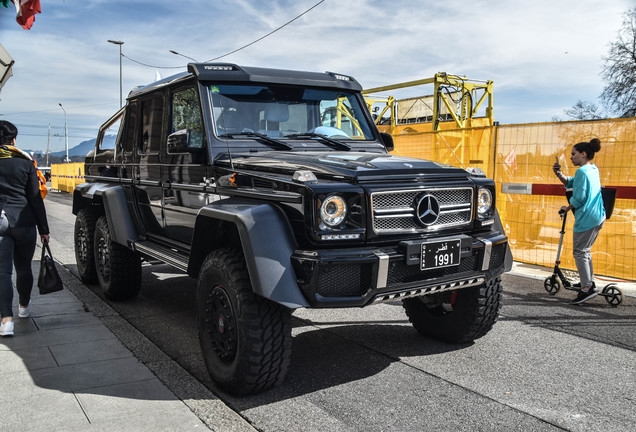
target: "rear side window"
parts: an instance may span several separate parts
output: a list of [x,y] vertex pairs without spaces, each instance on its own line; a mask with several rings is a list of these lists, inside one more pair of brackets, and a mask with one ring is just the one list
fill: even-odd
[[125,120],[125,135],[123,141],[123,150],[125,155],[130,156],[133,152],[135,147],[136,137],[136,130],[138,114],[138,104],[135,102],[129,104],[126,110],[127,116]]
[[121,115],[104,128],[103,133],[100,138],[100,141],[98,147],[99,151],[110,150],[115,149],[115,144],[118,138],[120,132],[121,120]]
[[171,133],[178,131],[187,129],[190,134],[189,146],[193,148],[203,148],[203,131],[202,118],[199,101],[195,88],[186,88],[173,93],[172,98],[172,108]]
[[138,150],[142,154],[152,154],[159,153],[161,148],[163,115],[163,98],[159,95],[148,98],[142,102],[142,127],[141,132],[142,134]]

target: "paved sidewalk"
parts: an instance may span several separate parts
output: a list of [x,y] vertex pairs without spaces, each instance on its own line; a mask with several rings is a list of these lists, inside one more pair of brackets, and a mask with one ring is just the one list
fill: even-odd
[[[35,287],[32,299],[32,315],[28,318],[17,318],[17,293],[14,298],[15,337],[0,337],[0,403],[3,407],[0,422],[3,431],[188,431],[193,430],[254,431],[249,424],[173,362],[65,269],[58,263],[58,269],[65,283],[65,290],[41,297]],[[37,275],[38,261],[34,260],[34,275]],[[39,258],[39,247],[34,257]]]
[[[546,267],[517,262],[514,262],[510,274],[513,274],[544,281],[548,277],[552,275],[554,271],[554,267]],[[636,282],[615,280],[616,279],[596,276],[596,281],[597,287],[601,289],[612,282],[622,291],[624,296],[631,297],[636,297]],[[577,272],[569,271],[568,272],[573,274],[572,279],[578,280],[576,273]]]

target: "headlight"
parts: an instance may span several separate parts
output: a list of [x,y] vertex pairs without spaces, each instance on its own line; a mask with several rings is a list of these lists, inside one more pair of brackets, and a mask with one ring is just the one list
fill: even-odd
[[493,200],[492,194],[489,189],[480,186],[478,193],[478,216],[481,218],[487,217],[490,209],[491,209]]
[[320,207],[320,216],[323,223],[329,227],[334,227],[342,223],[345,219],[347,212],[347,207],[345,202],[339,195],[331,195],[324,200]]

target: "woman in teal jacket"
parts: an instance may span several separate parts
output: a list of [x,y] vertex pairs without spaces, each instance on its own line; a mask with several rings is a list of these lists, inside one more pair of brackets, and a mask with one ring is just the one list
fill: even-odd
[[601,148],[600,140],[595,138],[588,142],[580,142],[573,146],[571,154],[571,160],[574,166],[578,167],[574,177],[565,176],[561,171],[561,166],[557,161],[553,166],[553,170],[558,178],[568,189],[572,188],[572,195],[568,206],[564,206],[560,209],[564,211],[575,210],[575,221],[573,229],[573,253],[580,278],[580,289],[577,296],[571,303],[579,304],[592,298],[597,295],[594,279],[591,249],[596,240],[606,218],[601,192],[600,174],[597,167],[591,162],[596,154]]

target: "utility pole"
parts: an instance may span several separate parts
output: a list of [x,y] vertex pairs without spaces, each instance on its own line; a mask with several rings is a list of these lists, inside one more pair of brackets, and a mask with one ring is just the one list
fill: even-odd
[[67,124],[66,111],[60,102],[59,105],[62,109],[64,113],[65,121],[65,142],[66,156],[65,163],[66,163],[70,162],[68,154],[68,131]]
[[49,167],[49,152],[50,138],[51,126],[49,122],[48,129],[47,147],[46,156],[46,166]]

